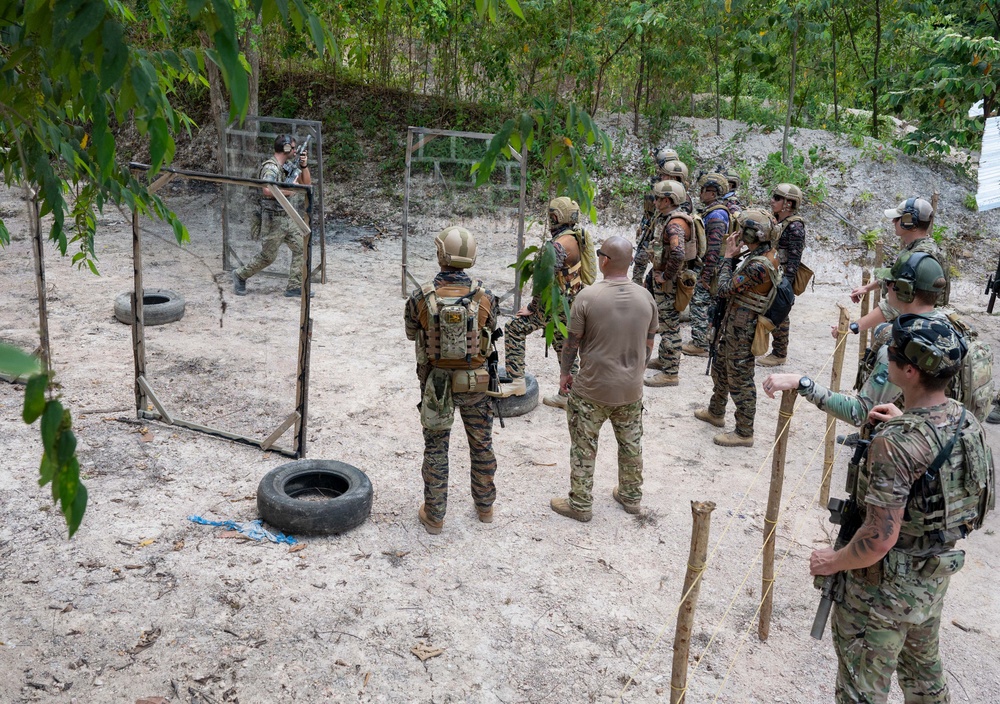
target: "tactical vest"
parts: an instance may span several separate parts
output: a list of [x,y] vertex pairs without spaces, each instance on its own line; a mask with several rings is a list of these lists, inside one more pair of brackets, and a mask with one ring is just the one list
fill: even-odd
[[780,279],[776,252],[771,248],[762,254],[750,256],[743,260],[733,275],[737,275],[749,266],[751,262],[762,262],[768,274],[768,280],[760,283],[748,290],[740,292],[734,295],[732,300],[734,304],[748,309],[758,314],[764,314],[770,307],[774,299]]
[[[675,220],[680,220],[686,223],[687,229],[684,240],[684,261],[688,262],[698,258],[698,247],[696,235],[696,222],[693,216],[677,209],[664,216],[661,216],[657,219],[663,223],[654,239],[653,246],[653,266],[656,271],[663,271],[666,265],[666,231],[669,224]],[[679,271],[685,268],[681,267]]]
[[484,367],[490,344],[490,332],[487,325],[491,310],[491,302],[481,281],[475,281],[471,288],[460,284],[447,284],[436,289],[432,281],[422,287],[422,298],[417,301],[419,321],[422,329],[427,361],[435,368],[455,370],[470,370]]
[[703,221],[707,221],[709,214],[718,210],[725,210],[728,216],[729,224],[727,234],[731,234],[739,229],[739,226],[736,218],[730,207],[725,202],[715,201],[704,210],[702,214]]
[[983,436],[981,427],[967,418],[960,430],[954,426],[939,431],[924,418],[904,416],[887,421],[885,428],[902,427],[907,432],[919,432],[935,452],[935,456],[958,434],[953,450],[933,478],[922,476],[915,481],[908,499],[896,547],[905,550],[922,538],[929,537],[931,542],[952,543],[981,526],[984,518],[995,506],[995,478],[991,451]]
[[596,255],[592,244],[585,229],[578,227],[562,231],[554,237],[555,241],[564,236],[573,236],[578,252],[578,259],[576,263],[569,266],[565,265],[556,271],[556,278],[562,292],[565,296],[574,297],[585,286],[592,284],[596,279]]
[[[792,215],[785,219],[781,224],[782,229],[780,233],[783,233],[785,228],[790,224],[794,222],[805,222],[801,216],[797,215]],[[788,254],[786,248],[780,248],[777,250],[778,260],[783,267],[788,261]]]

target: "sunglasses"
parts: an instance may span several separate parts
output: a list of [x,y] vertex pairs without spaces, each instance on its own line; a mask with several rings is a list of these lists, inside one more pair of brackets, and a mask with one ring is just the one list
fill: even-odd
[[772,196],[772,200],[776,202],[779,201],[783,201],[784,197],[780,195],[776,194],[775,194],[773,195]]
[[611,259],[610,255],[607,254],[600,250],[597,250],[596,253],[597,256],[601,256]]
[[887,349],[887,353],[889,360],[901,365],[907,365],[912,364],[907,358],[900,353],[896,347],[890,346]]

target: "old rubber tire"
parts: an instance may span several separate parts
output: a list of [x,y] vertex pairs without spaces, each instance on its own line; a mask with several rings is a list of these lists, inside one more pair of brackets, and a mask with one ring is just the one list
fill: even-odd
[[344,532],[364,523],[371,511],[373,492],[371,482],[360,469],[338,461],[309,459],[291,462],[277,467],[264,476],[258,487],[257,504],[260,516],[269,524],[288,534],[325,535]]
[[526,394],[519,396],[510,396],[498,399],[498,406],[500,413],[504,419],[524,415],[536,408],[539,402],[539,390],[536,378],[530,374],[525,374],[526,390]]
[[[143,306],[144,326],[150,326],[161,325],[177,321],[183,317],[185,310],[185,299],[174,291],[165,289],[145,289],[143,296]],[[133,317],[133,312],[131,304],[132,291],[127,291],[116,297],[114,305],[114,315],[120,322],[131,325]]]

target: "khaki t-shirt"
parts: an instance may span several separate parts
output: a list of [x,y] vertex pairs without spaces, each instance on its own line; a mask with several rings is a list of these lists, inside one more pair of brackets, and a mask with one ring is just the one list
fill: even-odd
[[582,398],[604,405],[617,406],[633,403],[641,399],[643,394],[643,380],[647,351],[647,335],[658,330],[658,315],[654,299],[646,289],[630,281],[611,281],[603,280],[582,290],[572,304],[569,331],[580,339],[580,370],[573,382],[572,391]]

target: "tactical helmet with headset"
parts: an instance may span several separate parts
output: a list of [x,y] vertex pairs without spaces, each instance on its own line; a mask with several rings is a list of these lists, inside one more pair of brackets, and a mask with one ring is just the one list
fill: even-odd
[[892,331],[892,344],[889,350],[890,358],[899,363],[912,365],[927,375],[934,377],[946,377],[952,375],[959,369],[967,349],[967,343],[947,322],[920,314],[903,314],[894,319]]
[[718,199],[727,193],[729,189],[729,182],[725,175],[717,172],[710,172],[701,177],[700,182],[700,190],[710,189],[714,190]]
[[738,222],[742,232],[742,240],[749,245],[771,241],[774,231],[774,223],[770,214],[760,208],[753,208],[741,212],[738,217]]
[[899,256],[891,269],[886,281],[892,284],[898,299],[905,303],[914,301],[915,290],[939,292],[945,288],[946,282],[944,271],[939,262],[930,254],[923,252],[904,252]]
[[653,187],[653,194],[655,198],[665,198],[669,200],[673,206],[678,207],[687,200],[688,196],[683,186],[676,181],[668,180],[657,182]]
[[928,223],[933,213],[933,209],[930,203],[923,199],[915,197],[912,197],[900,203],[895,209],[886,210],[885,215],[893,219],[899,219],[900,226],[906,230],[912,230],[918,228],[921,222]]
[[548,206],[549,218],[551,225],[573,225],[578,223],[580,219],[580,208],[577,202],[565,196],[561,196],[551,200]]
[[659,148],[658,148],[655,154],[655,160],[658,167],[662,167],[666,162],[679,160],[679,156],[677,152],[670,148],[664,146]]
[[726,177],[730,191],[737,191],[741,186],[742,181],[738,173],[732,169],[724,171],[724,176]]
[[674,180],[686,185],[688,184],[689,172],[687,165],[683,162],[675,159],[664,163],[658,170],[658,173],[661,177]]
[[779,183],[774,189],[772,193],[772,197],[776,196],[782,198],[787,201],[794,203],[796,211],[800,208],[803,196],[801,189],[796,185],[788,183]]
[[471,233],[462,226],[450,226],[441,231],[435,238],[438,260],[440,265],[462,269],[471,267],[475,264],[477,252],[477,244]]
[[290,154],[294,148],[294,140],[292,136],[288,134],[279,134],[274,141],[274,153],[281,153]]

